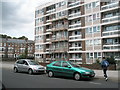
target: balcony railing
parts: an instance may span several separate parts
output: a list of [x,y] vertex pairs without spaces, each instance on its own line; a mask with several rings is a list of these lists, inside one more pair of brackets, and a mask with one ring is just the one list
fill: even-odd
[[119,6],[119,2],[113,2],[115,3],[108,4],[101,7],[101,10],[104,10],[117,7]]
[[56,31],[68,29],[68,25],[63,25],[59,26],[53,27],[52,31]]
[[81,35],[77,35],[75,36],[69,36],[69,40],[77,40],[82,39],[82,36]]
[[82,14],[79,12],[71,14],[70,13],[69,18],[70,18],[78,16],[80,16]]
[[68,51],[68,47],[66,46],[62,46],[64,47],[60,47],[52,48],[52,52],[63,52]]
[[102,19],[102,22],[105,23],[109,22],[118,21],[120,20],[120,17],[118,16],[113,16],[115,17],[107,18]]
[[77,2],[72,2],[67,6],[72,7],[78,5],[80,5],[80,1],[75,1]]
[[118,30],[112,30],[114,31],[109,31],[103,32],[103,34],[101,35],[105,36],[118,35],[120,34],[120,31]]
[[52,31],[52,29],[46,29],[47,33],[48,32]]
[[51,10],[46,11],[47,14],[50,13],[57,11],[55,9],[51,9]]
[[75,47],[77,46],[71,46],[73,47],[69,47],[69,49],[81,49],[82,47],[83,46],[77,47],[79,46]]
[[79,23],[75,24],[69,25],[69,29],[80,27],[81,27],[81,23]]
[[68,40],[68,37],[59,37],[55,38],[51,38],[53,39],[50,41],[54,42],[66,40]]
[[77,48],[75,49],[69,49],[69,51],[82,51],[82,48]]
[[120,45],[116,45],[118,46],[103,46],[103,50],[120,50]]

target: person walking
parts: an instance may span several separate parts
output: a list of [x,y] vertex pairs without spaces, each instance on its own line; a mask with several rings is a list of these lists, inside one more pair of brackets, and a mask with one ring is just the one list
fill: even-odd
[[107,81],[108,80],[107,71],[109,64],[109,63],[105,58],[104,56],[103,59],[101,63],[101,66],[103,70],[105,80]]

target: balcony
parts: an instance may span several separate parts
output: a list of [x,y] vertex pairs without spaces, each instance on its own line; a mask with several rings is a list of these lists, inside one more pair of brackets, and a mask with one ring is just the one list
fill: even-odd
[[110,45],[103,45],[103,51],[107,51],[105,52],[112,51],[116,51],[120,50],[120,44],[115,45],[117,44],[112,44]]
[[60,47],[52,48],[52,53],[56,53],[67,52],[68,51],[68,47],[66,46],[62,46],[64,47]]
[[63,19],[67,19],[68,17],[66,14],[65,16],[57,17],[53,19],[51,19],[52,22],[55,21]]
[[46,29],[47,32],[51,32],[53,30],[51,29]]
[[115,17],[111,17],[102,19],[102,23],[111,23],[117,21],[117,23],[120,19],[120,16],[113,16]]
[[60,25],[62,26],[57,26],[53,28],[52,27],[52,31],[57,31],[64,30],[68,29],[68,25]]
[[47,40],[46,38],[46,42],[50,42],[52,40],[48,38]]
[[113,9],[117,7],[119,7],[119,2],[113,2],[115,3],[108,4],[101,7],[101,10],[104,10]]
[[69,50],[74,49],[82,49],[82,45],[81,47],[71,46],[73,47],[69,47]]
[[70,2],[72,3],[68,4],[68,7],[72,7],[78,5],[80,5],[80,1],[75,1],[77,2]]
[[82,53],[83,52],[81,46],[80,48],[70,49],[69,48],[69,53]]
[[66,37],[57,37],[59,38],[54,38],[50,41],[54,42],[63,41],[67,41],[69,39]]
[[103,37],[109,37],[107,36],[111,37],[116,36],[117,38],[119,34],[120,36],[120,31],[118,30],[113,30],[111,31],[104,31],[102,34]]
[[75,24],[69,25],[69,30],[68,28],[69,31],[73,30],[77,30],[76,29],[81,27],[81,23],[79,23]]
[[56,11],[56,9],[52,9],[45,12],[48,14]]
[[69,36],[69,42],[74,41],[80,41],[82,39],[82,35],[76,35],[74,36]]
[[81,12],[77,12],[77,13],[70,14],[68,19],[70,20],[71,19],[77,18],[76,17],[81,15]]

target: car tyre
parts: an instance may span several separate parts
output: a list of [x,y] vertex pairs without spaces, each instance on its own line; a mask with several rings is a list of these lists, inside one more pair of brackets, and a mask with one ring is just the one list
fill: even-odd
[[78,81],[81,80],[81,76],[80,73],[75,73],[74,75],[74,79]]
[[48,77],[53,77],[54,75],[53,71],[48,71]]
[[16,74],[18,71],[18,70],[15,66],[14,71]]
[[33,74],[33,70],[31,69],[29,69],[28,72],[31,76]]

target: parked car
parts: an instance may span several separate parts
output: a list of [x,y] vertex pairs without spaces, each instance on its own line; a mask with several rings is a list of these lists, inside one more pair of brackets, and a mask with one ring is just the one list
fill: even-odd
[[90,79],[94,77],[95,75],[94,71],[86,68],[84,68],[77,64],[73,62],[69,61],[55,61],[47,65],[46,70],[47,73],[49,77],[57,76],[61,76],[72,77],[76,80],[79,80],[83,78],[89,78]]
[[42,66],[37,62],[33,60],[25,59],[19,59],[21,60],[17,60],[14,65],[14,72],[28,72],[29,74],[38,73],[45,73],[45,71],[46,71],[44,66]]

